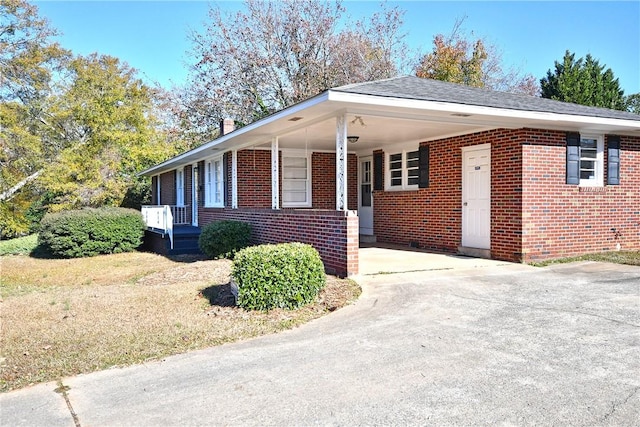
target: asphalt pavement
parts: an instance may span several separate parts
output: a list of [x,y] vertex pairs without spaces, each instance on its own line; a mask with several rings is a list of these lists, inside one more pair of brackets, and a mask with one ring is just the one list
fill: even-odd
[[541,268],[505,263],[470,267],[360,276],[364,292],[356,303],[296,329],[287,332],[171,357],[156,362],[62,379],[62,384],[48,383],[0,395],[0,423],[4,426],[103,426],[272,425],[283,426],[316,425],[592,425],[633,426],[640,425],[640,267],[584,262]]

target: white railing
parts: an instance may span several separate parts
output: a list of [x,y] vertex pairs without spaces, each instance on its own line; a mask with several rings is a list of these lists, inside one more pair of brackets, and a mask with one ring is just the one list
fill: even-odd
[[189,205],[182,206],[170,206],[171,211],[173,216],[174,224],[179,225],[190,224],[190,221],[188,219]]
[[171,206],[167,205],[145,205],[141,207],[141,212],[144,220],[147,227],[161,231],[169,236],[171,247],[173,250],[173,229],[174,221]]

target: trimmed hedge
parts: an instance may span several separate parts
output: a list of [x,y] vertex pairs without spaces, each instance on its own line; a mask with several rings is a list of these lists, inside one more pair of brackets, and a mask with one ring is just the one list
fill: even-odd
[[74,258],[133,251],[142,244],[142,238],[146,227],[140,212],[132,209],[106,207],[96,209],[92,208],[48,214],[46,214],[41,222],[41,229],[38,239],[39,245],[53,256],[65,258]]
[[200,249],[204,254],[213,259],[224,258],[233,258],[236,252],[250,245],[251,231],[252,229],[250,224],[244,222],[227,220],[213,222],[206,225],[202,228],[198,243]]
[[232,269],[232,275],[238,286],[238,305],[246,309],[257,310],[267,310],[275,308],[295,309],[312,302],[324,286],[326,281],[323,264],[317,250],[308,244],[296,243],[286,243],[275,245],[265,245],[250,247],[239,251],[235,256]]

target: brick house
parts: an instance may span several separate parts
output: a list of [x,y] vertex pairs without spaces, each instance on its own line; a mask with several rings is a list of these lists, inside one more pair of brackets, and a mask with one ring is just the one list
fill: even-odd
[[619,249],[640,249],[640,115],[410,77],[401,77],[334,88],[230,133],[227,120],[221,137],[140,173],[153,179],[153,205],[181,206],[177,214],[182,222],[196,227],[222,218],[252,222],[255,243],[297,241],[307,242],[318,248],[328,271],[342,275],[357,274],[359,240],[385,242],[517,262],[524,262]]

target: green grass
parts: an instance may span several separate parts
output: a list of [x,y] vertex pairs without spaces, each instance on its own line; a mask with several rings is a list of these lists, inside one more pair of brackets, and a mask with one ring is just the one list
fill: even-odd
[[0,241],[0,256],[11,255],[22,255],[29,254],[36,248],[38,244],[37,240],[39,235],[33,234],[23,237],[15,238],[13,239]]
[[613,263],[640,266],[640,251],[610,251],[612,252],[607,252],[588,254],[580,256],[563,258],[531,263],[530,265],[542,267],[554,264],[565,263],[580,261],[590,261],[609,262]]

